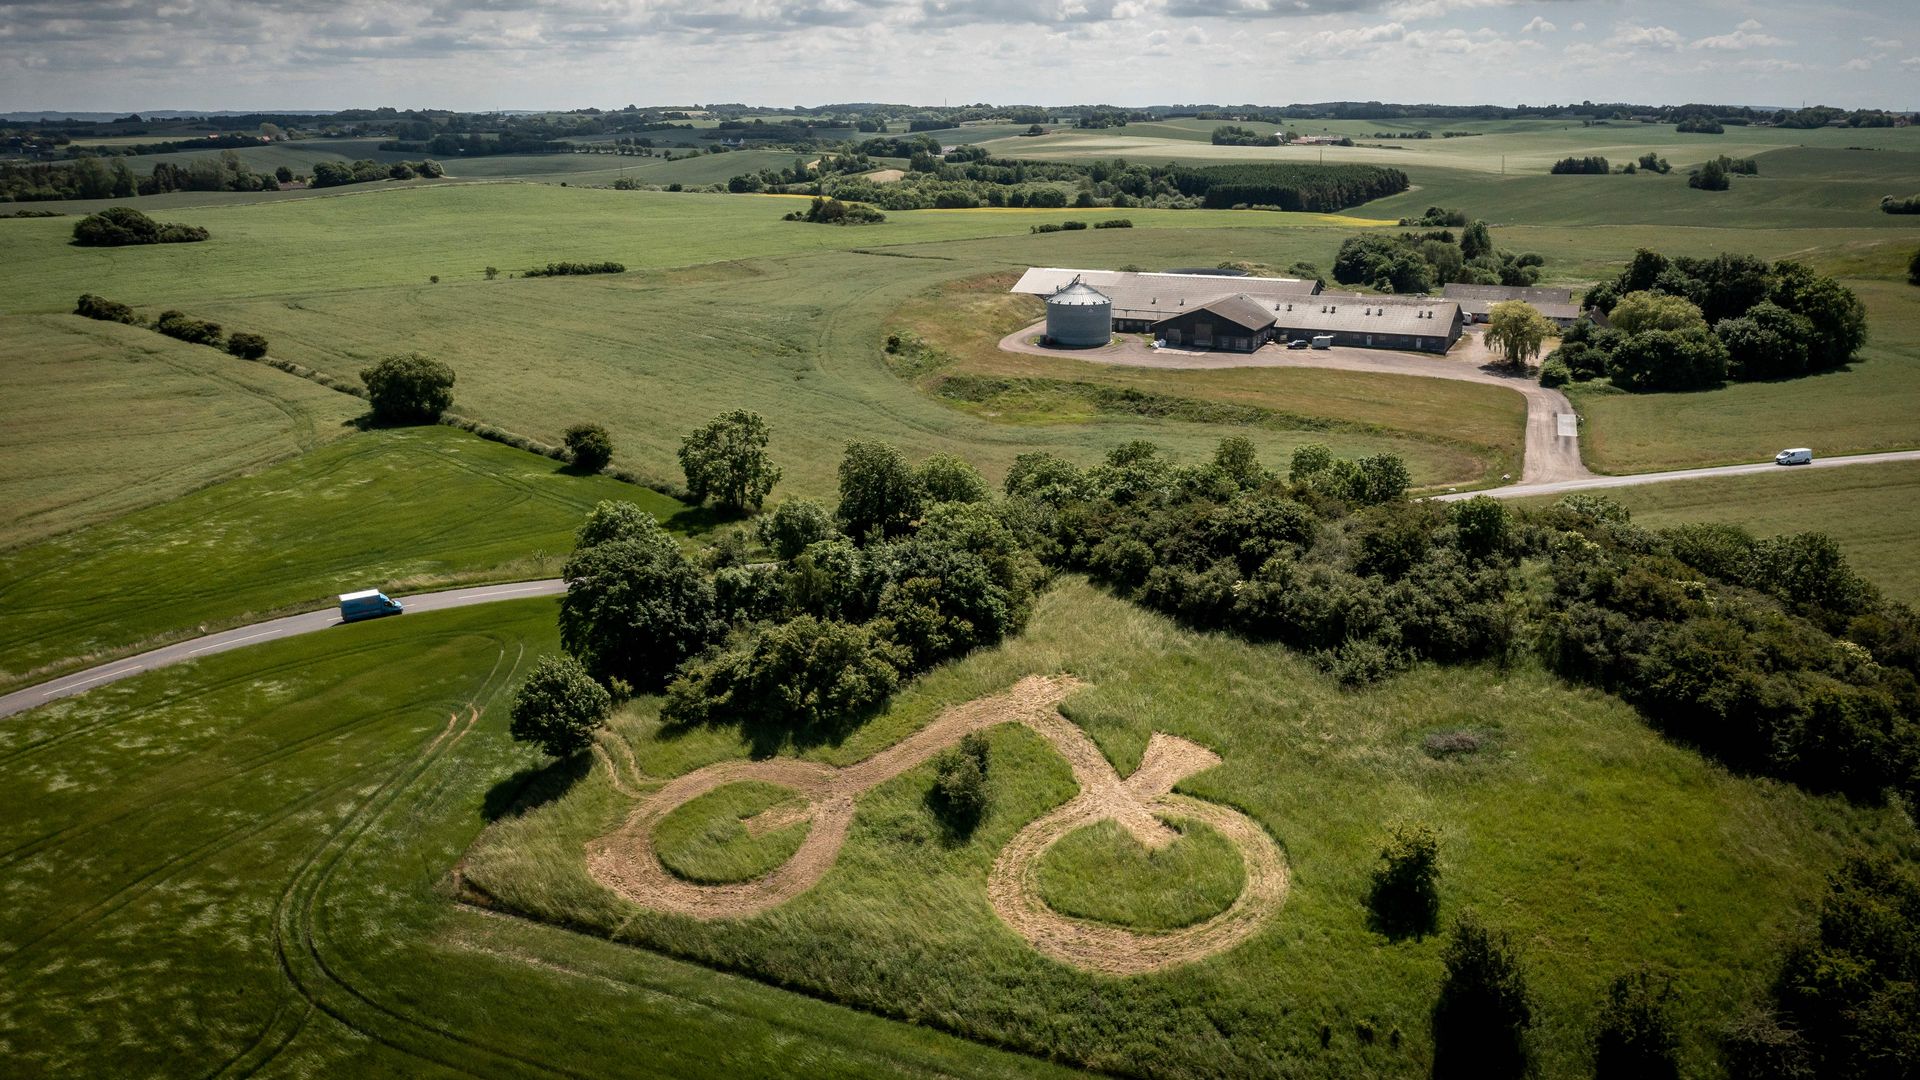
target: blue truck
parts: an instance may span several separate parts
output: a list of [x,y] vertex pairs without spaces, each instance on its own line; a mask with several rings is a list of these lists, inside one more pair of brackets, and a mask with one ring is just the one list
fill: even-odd
[[400,614],[404,611],[402,603],[390,598],[376,588],[339,595],[339,605],[342,622],[346,623],[389,615]]

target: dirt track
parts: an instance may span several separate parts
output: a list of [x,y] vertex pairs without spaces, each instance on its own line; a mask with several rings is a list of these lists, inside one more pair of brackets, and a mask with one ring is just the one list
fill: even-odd
[[[913,735],[852,766],[840,768],[788,759],[721,763],[677,778],[641,802],[617,831],[587,844],[587,867],[596,880],[635,904],[703,919],[746,918],[782,904],[819,883],[843,846],[858,795],[921,764],[968,733],[1008,722],[1025,724],[1047,739],[1067,760],[1081,789],[1074,799],[1024,828],[1003,850],[990,875],[989,896],[998,915],[1039,950],[1065,963],[1112,975],[1136,974],[1198,959],[1244,940],[1284,899],[1288,879],[1280,849],[1258,824],[1230,808],[1169,793],[1179,780],[1220,763],[1212,752],[1186,740],[1156,732],[1135,774],[1123,780],[1088,737],[1058,713],[1058,703],[1083,684],[1067,676],[1029,676],[1008,691],[948,709]],[[1081,826],[1111,817],[1147,846],[1163,847],[1178,835],[1159,818],[1168,814],[1196,819],[1217,829],[1243,852],[1247,885],[1231,908],[1210,920],[1170,933],[1146,933],[1069,919],[1046,908],[1032,885],[1038,859],[1053,843]],[[807,803],[805,810],[779,806],[743,823],[755,835],[810,819],[812,826],[793,858],[763,877],[736,884],[699,886],[675,877],[663,867],[653,847],[652,833],[662,817],[687,802],[727,784],[749,779],[772,783],[795,790]]]
[[1559,390],[1543,387],[1533,379],[1505,374],[1488,366],[1494,361],[1479,333],[1466,333],[1446,356],[1412,352],[1344,347],[1321,350],[1292,350],[1271,344],[1249,354],[1173,348],[1153,349],[1136,337],[1120,336],[1106,348],[1054,349],[1032,343],[1044,329],[1043,321],[1004,337],[998,345],[1003,351],[1055,357],[1109,365],[1184,370],[1207,370],[1254,367],[1311,368],[1447,379],[1499,386],[1523,395],[1527,405],[1524,464],[1519,484],[1529,486],[1584,480],[1594,476],[1581,461],[1578,437],[1559,435],[1559,417],[1575,415],[1569,400]]

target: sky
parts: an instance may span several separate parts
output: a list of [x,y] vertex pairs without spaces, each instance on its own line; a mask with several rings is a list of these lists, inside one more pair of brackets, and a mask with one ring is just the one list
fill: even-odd
[[921,104],[1279,104],[1333,100],[1507,104],[1603,101],[1920,108],[1920,33],[1910,0],[1853,0],[1845,5],[1679,0],[646,0],[0,0],[0,110],[127,111],[151,109],[327,109],[383,106],[486,110],[731,102],[780,106],[869,101]]

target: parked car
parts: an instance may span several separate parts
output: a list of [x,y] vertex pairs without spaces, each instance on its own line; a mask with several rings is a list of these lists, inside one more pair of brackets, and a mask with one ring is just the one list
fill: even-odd
[[1813,460],[1813,452],[1807,448],[1790,448],[1779,451],[1776,455],[1774,460],[1776,465],[1795,465],[1810,464]]
[[1310,348],[1310,342],[1305,339],[1288,340],[1286,347],[1291,350],[1303,350]]

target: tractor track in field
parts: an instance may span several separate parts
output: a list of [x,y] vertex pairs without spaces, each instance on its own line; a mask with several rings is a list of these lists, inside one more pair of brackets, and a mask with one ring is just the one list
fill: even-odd
[[[1285,900],[1288,883],[1284,854],[1260,825],[1231,807],[1171,794],[1178,781],[1221,763],[1214,752],[1182,738],[1155,732],[1135,772],[1123,779],[1086,733],[1058,712],[1059,703],[1084,683],[1065,675],[1025,677],[1007,691],[953,706],[901,741],[846,767],[789,759],[723,762],[677,777],[642,799],[617,830],[586,844],[588,871],[600,883],[637,906],[708,920],[750,918],[785,903],[815,886],[833,866],[844,844],[860,795],[922,764],[968,734],[1004,723],[1023,724],[1044,738],[1068,762],[1080,790],[1073,799],[1026,826],[1001,850],[988,881],[988,898],[1001,920],[1038,950],[1063,963],[1110,976],[1128,976],[1188,963],[1230,948],[1258,930]],[[1111,818],[1148,848],[1163,848],[1179,836],[1162,818],[1187,816],[1214,827],[1241,851],[1247,884],[1228,910],[1210,919],[1172,932],[1146,932],[1062,916],[1045,905],[1036,888],[1038,860],[1053,844],[1083,826]],[[701,886],[667,871],[653,843],[654,829],[674,809],[725,785],[751,780],[793,789],[806,801],[804,809],[780,804],[742,822],[752,836],[810,820],[811,826],[794,855],[769,873],[743,882]]]

